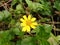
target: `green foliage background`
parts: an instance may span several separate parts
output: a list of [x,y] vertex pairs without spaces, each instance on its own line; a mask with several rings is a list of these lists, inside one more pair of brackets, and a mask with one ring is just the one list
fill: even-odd
[[[54,5],[52,6],[51,7],[51,2],[48,0],[33,0],[35,1],[29,0],[11,0],[13,1],[9,4],[12,5],[8,8],[5,7],[5,10],[1,11],[0,12],[0,45],[59,45],[60,44],[59,39],[60,41],[60,36],[57,36],[57,37],[53,35],[51,31],[52,31],[53,27],[53,26],[49,24],[43,24],[45,23],[42,24],[41,22],[49,22],[52,20],[49,18],[45,18],[45,17],[48,16],[46,17],[53,16],[53,11],[52,13],[53,9],[54,8],[59,11],[60,11],[60,0],[56,0],[54,1]],[[19,21],[22,16],[24,15],[28,15],[29,14],[33,14],[31,15],[37,18],[37,21],[39,24],[36,29],[33,30],[29,33],[23,32],[21,31],[22,29],[20,25],[20,21]],[[9,0],[4,0],[6,2]],[[40,17],[41,16],[43,16],[44,18]],[[50,41],[53,40],[52,42]],[[2,3],[1,1],[0,3]]]

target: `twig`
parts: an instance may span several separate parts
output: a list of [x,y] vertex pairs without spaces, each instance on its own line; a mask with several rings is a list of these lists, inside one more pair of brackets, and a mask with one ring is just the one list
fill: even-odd
[[53,30],[58,31],[60,31],[60,29],[56,28],[53,28]]
[[60,11],[55,11],[56,14],[60,15]]
[[[54,21],[53,16],[51,16],[52,20],[52,22],[53,28],[54,26]],[[56,34],[56,32],[54,31],[55,36]],[[54,28],[54,29],[55,29],[56,28]]]
[[0,7],[2,7],[11,2],[13,1],[11,0],[9,0],[9,1],[1,5]]
[[46,23],[50,24],[54,24],[52,23],[56,24],[60,24],[60,22],[46,22]]
[[43,19],[42,18],[44,17],[42,17],[37,13],[39,18]]

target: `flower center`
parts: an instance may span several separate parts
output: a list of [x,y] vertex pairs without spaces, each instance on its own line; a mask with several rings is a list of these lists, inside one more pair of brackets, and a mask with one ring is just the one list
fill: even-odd
[[32,22],[29,20],[27,22],[26,20],[26,24],[30,26]]

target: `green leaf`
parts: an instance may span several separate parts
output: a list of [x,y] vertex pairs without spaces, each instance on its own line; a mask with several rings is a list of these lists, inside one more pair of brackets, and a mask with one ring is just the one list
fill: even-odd
[[30,37],[28,37],[26,38],[21,41],[21,45],[33,45],[31,41],[32,38]]
[[53,7],[60,11],[60,0],[55,0],[54,5]]
[[57,41],[52,37],[51,36],[48,40],[48,41],[50,44],[51,45],[59,45],[59,43],[57,43]]
[[18,1],[19,0],[12,0],[12,5],[11,3],[12,6],[16,4]]
[[43,5],[39,3],[30,1],[31,0],[26,0],[26,2],[28,5],[28,6],[30,9],[31,10],[35,12],[38,10],[42,9],[43,7]]
[[40,2],[43,3],[49,1],[47,0],[36,0],[36,2]]
[[20,4],[19,3],[16,7],[16,13],[21,14],[19,13],[24,13],[24,9],[22,5]]
[[59,36],[58,34],[57,39],[60,40],[60,35]]
[[44,40],[41,40],[40,43],[40,45],[50,45],[48,41]]
[[4,16],[3,12],[0,12],[0,21],[2,21],[4,17]]
[[51,25],[47,24],[45,24],[44,27],[46,32],[49,33],[50,33],[53,27]]
[[22,30],[17,27],[13,27],[15,28],[11,28],[12,32],[16,35],[21,36],[19,37],[23,37],[24,33],[25,32],[20,31]]
[[38,29],[39,27],[39,33],[37,33],[37,37],[40,39],[46,39],[46,40],[50,37],[50,33],[47,33],[44,28],[44,25],[39,25]]
[[9,45],[7,44],[11,45],[8,43],[10,43],[10,39],[11,41],[14,37],[13,34],[11,34],[9,30],[7,31],[0,31],[0,45]]
[[22,5],[22,1],[24,0],[19,0],[19,1]]
[[16,23],[14,19],[13,18],[10,22],[10,26],[13,27],[14,27],[15,23]]
[[12,29],[15,34],[18,35],[20,34],[20,32],[19,28],[14,28]]
[[3,42],[1,43],[0,44],[1,45],[16,45],[12,42]]
[[[51,15],[52,13],[51,14],[51,9],[50,2],[45,1],[45,3],[44,0],[43,1],[41,0],[39,1],[42,3],[37,2],[33,2],[29,0],[26,0],[26,4],[27,3],[30,10],[32,13],[32,11],[35,12],[39,13],[43,15]],[[44,13],[43,14],[43,12],[44,12]]]
[[[50,2],[45,1],[44,3],[42,0],[42,3],[41,1],[42,5],[44,5],[43,9],[41,11],[42,14],[45,15],[51,15],[53,13],[51,11],[52,7],[50,6]],[[43,12],[44,12],[44,13],[43,14]]]
[[27,37],[20,39],[17,41],[16,45],[36,45],[36,38],[28,36]]
[[[7,11],[7,10],[4,10],[4,11],[0,12],[0,21],[2,21],[2,20],[6,20],[6,19],[9,20],[9,19],[11,16],[10,12]],[[7,18],[8,18],[8,19]]]
[[6,10],[3,11],[4,15],[4,18],[9,18],[7,17],[11,16],[10,12]]
[[59,35],[55,38],[58,40],[58,41],[60,45],[60,35]]
[[18,40],[16,44],[17,45],[21,45],[21,40]]

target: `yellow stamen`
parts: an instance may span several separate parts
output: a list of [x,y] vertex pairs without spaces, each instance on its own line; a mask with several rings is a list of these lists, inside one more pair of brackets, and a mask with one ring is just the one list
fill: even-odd
[[26,24],[30,26],[32,22],[29,20],[27,22],[26,20]]

